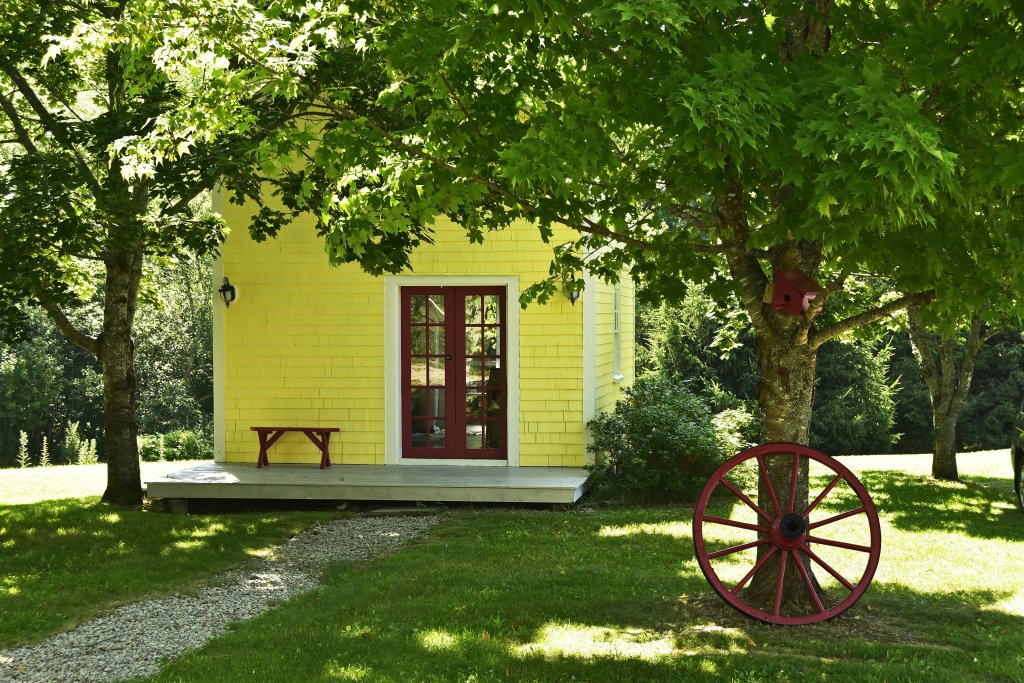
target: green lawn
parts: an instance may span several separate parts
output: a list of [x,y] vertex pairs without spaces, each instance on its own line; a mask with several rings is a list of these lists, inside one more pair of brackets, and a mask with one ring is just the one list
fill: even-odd
[[[0,470],[0,636],[0,648],[30,642],[71,627],[108,608],[158,594],[187,590],[205,584],[214,573],[239,565],[315,523],[337,515],[317,512],[277,512],[182,516],[103,506],[98,499],[106,479],[103,465]],[[182,468],[183,463],[144,463],[145,472]]]
[[727,608],[709,589],[694,560],[690,536],[691,510],[680,508],[577,509],[567,513],[458,510],[433,532],[430,540],[367,565],[338,565],[327,574],[325,587],[239,626],[195,653],[169,664],[158,681],[706,681],[1024,681],[1024,516],[1014,509],[1006,451],[961,456],[965,483],[939,484],[924,477],[928,458],[913,456],[847,458],[874,495],[882,518],[884,550],[874,584],[858,605],[834,621],[807,627],[782,628],[758,624]]

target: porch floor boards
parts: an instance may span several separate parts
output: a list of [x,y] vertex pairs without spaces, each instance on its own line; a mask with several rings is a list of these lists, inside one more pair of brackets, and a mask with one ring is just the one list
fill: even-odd
[[338,465],[322,470],[315,465],[297,465],[273,464],[258,470],[254,464],[238,463],[205,463],[147,481],[148,497],[153,499],[274,499],[404,501],[574,504],[586,490],[588,472],[582,468],[558,467],[522,467],[418,465]]

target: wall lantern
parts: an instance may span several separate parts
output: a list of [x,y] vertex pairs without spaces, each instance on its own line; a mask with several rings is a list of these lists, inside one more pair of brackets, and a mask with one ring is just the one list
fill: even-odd
[[570,302],[573,306],[580,297],[582,293],[583,287],[582,283],[577,282],[574,274],[570,274],[569,280],[563,280],[563,292]]
[[224,276],[222,286],[217,290],[225,304],[226,307],[229,307],[231,302],[235,301],[237,297],[237,288],[229,282],[228,278]]

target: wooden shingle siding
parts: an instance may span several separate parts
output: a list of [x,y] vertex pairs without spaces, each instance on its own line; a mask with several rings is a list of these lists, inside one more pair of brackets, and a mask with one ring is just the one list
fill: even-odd
[[[383,464],[385,460],[385,280],[364,274],[354,264],[332,269],[310,221],[299,221],[286,227],[277,238],[257,244],[247,236],[248,209],[224,203],[223,212],[232,232],[222,250],[222,272],[239,288],[238,300],[224,312],[223,360],[224,402],[224,451],[227,462],[255,462],[258,444],[249,427],[266,424],[338,427],[342,430],[331,442],[331,461],[340,464]],[[584,458],[582,375],[582,305],[572,306],[564,296],[556,295],[547,305],[531,305],[519,313],[520,402],[519,433],[519,464],[526,466],[583,466]],[[487,236],[483,245],[471,245],[460,228],[445,220],[436,225],[435,244],[420,247],[412,258],[414,275],[518,275],[522,289],[547,276],[552,246],[571,239],[569,232],[555,237],[550,245],[543,243],[535,227],[523,222]],[[319,452],[300,434],[287,434],[274,447],[275,463],[319,463]],[[519,306],[513,295],[507,305]]]

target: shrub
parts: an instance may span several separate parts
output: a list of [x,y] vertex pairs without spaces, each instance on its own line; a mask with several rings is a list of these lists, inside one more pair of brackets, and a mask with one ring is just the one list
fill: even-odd
[[712,420],[713,426],[720,450],[724,456],[728,457],[748,448],[757,442],[760,423],[760,419],[750,411],[741,406],[724,410],[716,414]]
[[28,434],[24,431],[20,431],[19,437],[18,462],[19,467],[24,468],[31,466],[31,460],[28,451]]
[[659,375],[647,375],[639,378],[616,405],[613,412],[601,414],[587,425],[592,429],[593,443],[587,448],[595,457],[595,464],[591,468],[595,481],[607,494],[637,501],[678,501],[693,500],[708,478],[723,459],[708,407],[692,392]]
[[47,467],[52,464],[50,460],[49,451],[48,440],[45,434],[42,438],[42,442],[40,459],[40,463],[39,463],[41,467]]
[[82,436],[80,431],[79,422],[72,422],[68,421],[66,427],[62,449],[64,461],[70,464],[92,464],[96,462],[95,455],[95,440],[90,441]]
[[209,436],[200,432],[187,430],[179,430],[160,435],[143,435],[139,437],[139,450],[141,459],[145,461],[159,461],[163,460],[174,461],[209,459],[213,457],[212,441]]

